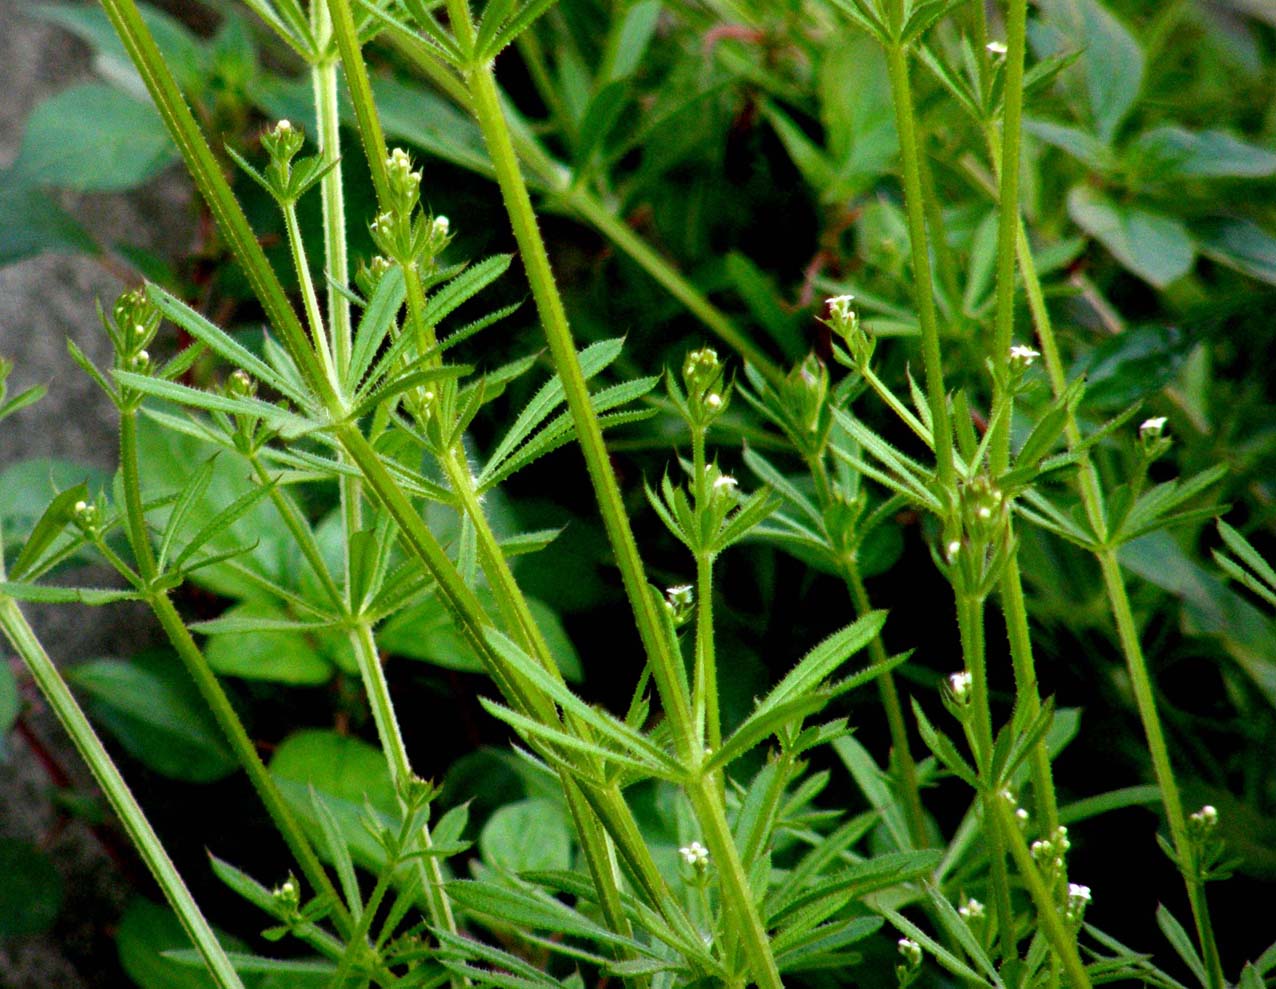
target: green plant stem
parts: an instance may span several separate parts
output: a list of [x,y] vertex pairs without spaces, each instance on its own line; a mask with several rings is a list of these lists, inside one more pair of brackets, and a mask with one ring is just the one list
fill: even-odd
[[[999,586],[999,599],[1006,625],[1016,688],[1016,704],[1022,711],[1028,723],[1032,723],[1041,710],[1041,703],[1017,549],[1009,555]],[[1052,834],[1059,824],[1057,799],[1048,747],[1044,735],[1032,748],[1029,764],[1033,782],[1034,807],[1041,822],[1043,834]]]
[[[551,199],[595,229],[635,262],[712,332],[762,373],[771,384],[778,386],[786,376],[784,370],[746,337],[737,326],[667,259],[657,252],[595,194],[587,188],[573,182],[571,171],[549,156],[531,131],[524,127],[510,127],[510,136],[520,162],[550,190]],[[457,105],[473,113],[473,102],[467,87],[415,40],[392,31],[387,34],[391,44]]]
[[[259,756],[243,725],[207,661],[166,593],[155,589],[157,574],[155,556],[146,532],[139,471],[135,408],[125,407],[120,416],[120,460],[128,531],[137,544],[134,549],[146,599],[188,672],[305,876],[317,892],[336,895],[330,880]],[[334,912],[348,930],[349,917],[341,907]]]
[[1019,872],[1037,908],[1041,928],[1068,976],[1071,989],[1089,989],[1091,982],[1078,952],[1074,936],[1067,930],[1050,889],[1038,870],[1025,840],[1007,802],[993,794],[992,808],[1001,831],[1007,838],[1010,853],[1015,861]]
[[[499,95],[490,65],[473,66],[466,74],[475,114],[489,151],[556,368],[562,382],[579,441],[640,634],[680,754],[689,767],[699,767],[703,751],[696,743],[688,700],[679,683],[680,657],[673,655],[653,599],[581,369],[563,307],[500,104]],[[756,981],[766,989],[778,989],[782,986],[765,930],[727,824],[720,792],[707,780],[699,777],[687,786],[708,846],[717,861],[725,908],[745,948]],[[447,0],[449,17],[463,49],[472,42],[473,28],[466,0]]]
[[1225,983],[1216,942],[1213,935],[1204,886],[1199,879],[1195,863],[1195,852],[1189,839],[1183,807],[1157,710],[1151,681],[1143,655],[1115,548],[1105,547],[1097,555],[1122,649],[1125,654],[1136,703],[1143,726],[1156,780],[1160,790],[1173,845],[1186,886],[1211,989],[1221,989]]
[[[886,716],[896,762],[899,768],[903,803],[910,833],[915,847],[924,849],[929,844],[924,809],[921,801],[916,764],[912,754],[908,730],[893,673],[888,671],[876,678]],[[852,553],[839,559],[838,566],[857,616],[862,618],[874,610],[857,561]],[[807,459],[808,468],[815,479],[817,493],[823,510],[827,512],[833,502],[832,485],[822,456],[816,455]],[[889,657],[880,631],[869,643],[870,659],[874,665],[885,666]]]
[[[929,846],[925,813],[921,800],[916,763],[912,754],[909,735],[897,686],[893,674],[888,670],[876,679],[886,716],[900,777],[900,787],[909,828],[915,847],[920,849]],[[843,578],[858,618],[870,613],[872,605],[855,559],[845,559],[841,566]],[[874,665],[883,666],[889,659],[880,631],[869,643],[870,660]]]
[[1002,798],[997,794],[992,775],[993,735],[987,681],[983,598],[958,593],[957,600],[958,621],[965,669],[971,676],[972,685],[970,703],[972,748],[981,783],[980,796],[991,871],[991,884],[997,916],[997,926],[1002,956],[1007,961],[1017,958],[1018,952],[1013,927],[1013,911],[1008,874],[1005,861],[1005,836],[999,820],[996,804]]
[[693,684],[693,709],[698,725],[702,726],[704,744],[711,750],[716,751],[722,743],[713,616],[713,584],[712,580],[713,556],[708,553],[696,553],[696,608],[695,665]]
[[175,607],[166,595],[155,593],[148,598],[148,602],[218,724],[223,734],[305,877],[319,895],[327,895],[334,900],[333,916],[339,930],[347,934],[351,928],[349,915],[311,845],[257,752],[243,725]]
[[214,156],[139,11],[135,0],[100,0],[134,67],[139,73],[167,129],[227,243],[242,266],[249,283],[265,311],[268,322],[278,332],[303,375],[311,382],[323,372],[282,286],[271,267]]
[[[385,138],[376,109],[366,65],[361,55],[356,28],[349,0],[326,0],[326,5],[331,19],[333,36],[336,41],[355,113],[359,133],[362,139],[378,202],[383,204],[388,201],[389,186],[386,162],[388,154]],[[325,0],[314,0],[318,4]]]
[[[414,775],[402,736],[371,627],[367,621],[357,621],[351,630],[350,636],[383,751],[386,757],[393,783],[405,813],[409,813],[402,796]],[[425,854],[416,857],[431,923],[437,928],[456,935],[457,929],[452,909],[444,889],[444,878],[440,861],[436,856]],[[428,853],[433,844],[428,823],[423,823],[414,838],[420,842],[421,850]],[[453,985],[466,984],[465,980],[453,978]],[[375,909],[370,902],[366,913],[373,913]]]
[[314,349],[318,356],[321,368],[333,388],[339,392],[341,387],[334,365],[326,328],[320,311],[294,203],[287,203],[283,207],[286,231],[300,286],[304,309],[306,314]]
[[955,480],[950,419],[944,386],[938,317],[935,305],[920,173],[920,161],[906,50],[899,43],[887,47],[887,62],[900,146],[904,195],[914,279],[914,294],[919,316],[927,390],[933,428],[933,443],[940,489],[952,495]]
[[[349,300],[338,288],[349,283],[349,266],[339,120],[337,66],[336,58],[327,54],[312,66],[311,73],[318,126],[319,149],[325,160],[337,159],[337,163],[320,182],[326,264],[329,281],[327,287],[327,315],[332,338],[337,380],[344,383],[349,369],[353,338]],[[312,23],[321,51],[327,51],[332,29],[327,4],[316,1],[311,8]]]
[[[991,155],[999,170],[998,246],[996,288],[996,325],[991,359],[994,367],[995,401],[1014,407],[1009,385],[1009,361],[1014,332],[1015,272],[1022,227],[1019,204],[1024,65],[1026,50],[1026,0],[1007,0],[1005,78],[1001,135],[992,121],[985,127]],[[1016,546],[1000,579],[999,601],[1005,619],[1016,686],[1017,705],[1031,721],[1042,710],[1027,610]],[[1058,826],[1058,810],[1048,749],[1044,736],[1034,745],[1030,760],[1035,808],[1047,835]],[[1009,468],[1011,416],[1009,408],[1006,415],[995,417],[996,432],[990,445],[990,468],[995,477]]]
[[[1223,989],[1226,982],[1209,914],[1205,888],[1192,873],[1193,851],[1187,835],[1185,815],[1156,706],[1151,681],[1133,618],[1115,547],[1106,545],[1108,536],[1101,484],[1088,454],[1083,453],[1078,462],[1078,491],[1084,510],[1100,544],[1095,551],[1104,580],[1105,591],[1116,623],[1119,642],[1135,694],[1136,701],[1173,843],[1187,891],[1201,954],[1205,962],[1210,989]],[[1067,382],[1052,323],[1022,221],[1018,233],[1019,266],[1036,329],[1044,363],[1056,399],[1066,391]],[[1077,448],[1082,438],[1073,414],[1069,411],[1065,424],[1065,435],[1069,449]]]
[[[695,554],[696,566],[696,626],[692,708],[700,743],[715,751],[722,743],[714,630],[712,573],[714,554],[698,550]],[[697,513],[707,512],[711,497],[706,450],[706,427],[694,423],[691,427],[692,449],[692,482]]]
[[30,672],[46,700],[74,742],[125,829],[220,989],[243,989],[242,982],[132,793],[82,710],[15,602],[0,595],[0,627]]

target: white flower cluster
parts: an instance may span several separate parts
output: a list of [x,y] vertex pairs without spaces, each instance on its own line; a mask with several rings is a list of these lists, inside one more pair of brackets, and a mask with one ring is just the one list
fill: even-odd
[[704,869],[709,863],[709,852],[699,841],[693,841],[689,845],[680,848],[679,853],[687,865],[698,870]]

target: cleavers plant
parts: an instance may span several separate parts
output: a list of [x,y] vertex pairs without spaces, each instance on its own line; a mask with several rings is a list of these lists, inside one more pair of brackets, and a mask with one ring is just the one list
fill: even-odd
[[[278,119],[260,135],[264,161],[230,146],[225,154],[271,201],[282,219],[292,270],[275,270],[134,0],[101,3],[269,324],[258,350],[157,284],[127,292],[99,316],[116,356],[99,369],[71,342],[72,354],[119,410],[119,471],[108,495],[81,485],[58,493],[0,583],[0,624],[84,756],[197,950],[177,954],[228,988],[264,973],[297,985],[554,987],[589,972],[637,986],[781,986],[837,973],[875,951],[885,923],[898,932],[888,969],[906,987],[935,965],[972,986],[1085,986],[1124,979],[1178,985],[1140,954],[1084,921],[1092,890],[1069,875],[1069,835],[1051,767],[1068,727],[1039,688],[1020,554],[1024,526],[1084,548],[1097,561],[1169,828],[1165,850],[1184,878],[1194,935],[1166,911],[1161,927],[1207,989],[1227,986],[1204,888],[1228,869],[1211,805],[1189,814],[1177,784],[1118,551],[1137,536],[1220,512],[1195,506],[1225,468],[1152,484],[1149,476],[1171,444],[1160,416],[1133,427],[1135,406],[1086,434],[1078,415],[1086,383],[1065,373],[1021,205],[1025,97],[1069,68],[1076,53],[1052,54],[1027,72],[1027,0],[996,4],[1006,41],[991,41],[987,5],[959,0],[835,0],[815,7],[821,22],[874,39],[886,61],[923,382],[902,394],[874,364],[884,349],[850,293],[831,296],[819,314],[829,338],[787,372],[592,194],[589,154],[574,175],[556,166],[496,85],[497,56],[514,45],[538,74],[537,27],[551,0],[490,0],[479,14],[464,0],[248,0],[253,13],[307,65],[316,147],[298,123]],[[213,872],[273,921],[264,937],[299,941],[304,960],[224,950],[98,738],[22,616],[17,601],[111,602],[144,601],[156,618],[293,857],[272,889],[219,859]],[[466,804],[435,815],[440,791],[414,771],[378,643],[388,626],[434,601],[497,691],[481,705],[516,734],[528,771],[553,783],[570,819],[581,869],[477,869],[456,879],[448,864],[468,850]],[[472,429],[482,410],[539,366],[536,352],[481,372],[456,354],[520,309],[512,304],[468,320],[474,301],[509,270],[510,255],[452,264],[453,221],[426,208],[418,162],[387,142],[364,49],[380,36],[474,117],[509,220],[553,371],[484,455]],[[551,544],[557,532],[503,533],[488,499],[513,475],[568,444],[581,452],[645,661],[623,717],[584,700],[511,560]],[[265,766],[207,654],[219,637],[286,630],[316,636],[359,678],[395,800],[351,815],[314,789],[299,793]],[[528,189],[529,173],[561,205],[599,228],[744,361],[740,377],[712,346],[674,355],[659,399],[655,375],[595,384],[622,363],[623,339],[577,345]],[[736,543],[768,540],[839,578],[854,620],[818,643],[735,724],[725,718],[714,587]],[[972,345],[984,375],[952,389],[945,377],[954,276],[912,76],[920,62],[971,119],[995,211],[995,304]],[[910,653],[891,654],[863,572],[874,543],[903,511],[925,515],[932,563],[951,589],[962,661],[939,691],[959,740],[902,693]],[[671,409],[690,452],[645,489],[647,504],[689,556],[690,582],[660,589],[650,578],[603,431],[650,419]],[[196,441],[208,454],[177,489],[156,490],[143,461],[142,425]],[[185,582],[210,576],[221,586],[249,586],[272,605],[190,624],[173,598]],[[875,680],[892,748],[884,769],[829,705]],[[347,97],[375,192],[375,213],[350,217],[341,105]],[[1223,570],[1271,603],[1276,575],[1236,530],[1223,527]],[[742,461],[765,485],[749,494],[722,464],[722,435],[742,404],[763,423]],[[1007,717],[990,690],[986,614],[993,601],[1004,618],[1015,689]],[[40,579],[85,550],[117,569],[123,589],[69,588]],[[291,581],[259,564],[246,519],[284,529],[303,574]],[[945,774],[969,786],[970,805],[950,835],[926,807],[926,790]],[[830,748],[872,808],[848,818],[815,802],[830,781]],[[646,834],[636,794],[653,792],[675,820],[676,858]],[[165,319],[194,342],[163,364],[149,355]],[[208,352],[227,368],[219,386],[193,386],[188,372]],[[366,221],[375,253],[352,270],[349,225]],[[336,500],[336,543],[308,510],[316,492]],[[210,509],[213,476],[232,462],[239,493]],[[1132,467],[1119,478],[1094,456],[1103,445],[1125,446]],[[321,259],[298,203],[321,200]],[[1018,291],[1027,299],[1033,339],[1016,323]],[[1245,989],[1264,986],[1262,963],[1243,970]],[[861,650],[868,661],[844,679],[838,673]],[[33,392],[4,405],[1,416],[39,397]],[[803,473],[787,474],[778,458],[792,454]]]

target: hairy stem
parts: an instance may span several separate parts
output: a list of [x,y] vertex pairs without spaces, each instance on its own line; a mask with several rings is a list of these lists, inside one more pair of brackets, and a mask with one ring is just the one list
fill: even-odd
[[0,628],[23,660],[46,700],[52,708],[87,764],[125,829],[220,989],[243,989],[242,982],[132,793],[82,710],[15,602],[9,598],[0,596]]
[[920,172],[920,157],[909,75],[907,51],[898,43],[887,48],[887,61],[900,145],[903,185],[914,280],[914,295],[920,322],[926,383],[933,430],[933,447],[936,459],[939,485],[945,492],[953,492],[955,478],[950,420],[944,386],[938,315],[935,304]]

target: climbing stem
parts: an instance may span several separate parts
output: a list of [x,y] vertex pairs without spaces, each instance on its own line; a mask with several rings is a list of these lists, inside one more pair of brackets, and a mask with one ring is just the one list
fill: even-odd
[[[672,650],[649,586],[577,356],[566,316],[502,110],[491,64],[471,65],[466,73],[473,109],[489,151],[553,359],[560,378],[604,522],[674,738],[676,748],[688,766],[698,766],[702,756],[680,670],[681,658]],[[779,989],[781,984],[769,943],[727,823],[720,792],[706,779],[688,785],[689,796],[710,850],[716,859],[725,909],[747,954],[754,979],[765,989]],[[467,0],[447,0],[448,15],[463,49],[474,32]]]
[[953,491],[955,479],[950,420],[944,386],[938,316],[935,303],[920,171],[920,156],[906,50],[901,44],[893,44],[886,49],[888,70],[900,146],[903,186],[913,272],[914,296],[920,323],[927,393],[933,427],[933,447],[936,459],[939,487],[945,491]]
[[44,697],[70,736],[163,893],[220,989],[243,989],[243,984],[141,808],[82,710],[15,602],[9,598],[0,596],[0,628],[28,669]]
[[1000,800],[993,785],[992,774],[993,734],[987,680],[984,620],[984,598],[958,592],[957,613],[965,671],[971,676],[971,694],[969,702],[969,736],[981,785],[980,794],[991,873],[990,882],[997,914],[997,927],[1002,957],[1007,960],[1017,958],[1009,877],[1006,865],[1005,837],[997,815],[996,803]]

